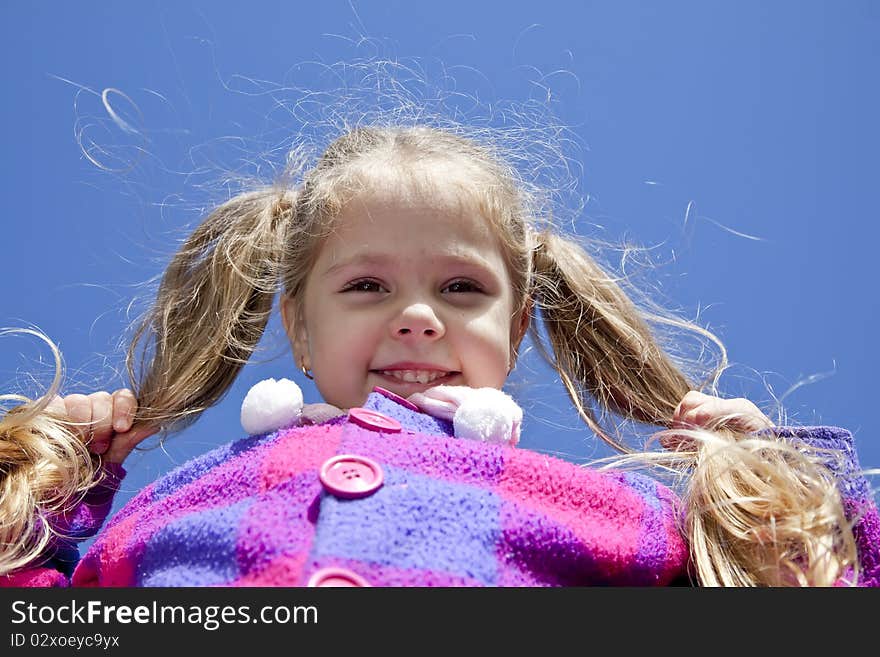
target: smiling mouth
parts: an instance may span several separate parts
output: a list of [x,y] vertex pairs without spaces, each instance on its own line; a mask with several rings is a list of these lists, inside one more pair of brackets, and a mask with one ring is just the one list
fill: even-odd
[[384,377],[389,380],[401,383],[419,384],[424,385],[436,382],[441,383],[460,373],[456,371],[445,372],[433,370],[370,370],[374,373]]

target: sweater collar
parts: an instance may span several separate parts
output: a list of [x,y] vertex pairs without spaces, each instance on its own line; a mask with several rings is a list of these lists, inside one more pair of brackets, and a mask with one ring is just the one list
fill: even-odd
[[417,410],[412,410],[401,402],[380,392],[375,387],[362,407],[382,414],[399,422],[404,430],[443,437],[454,437],[454,432],[452,423],[441,418],[437,418]]

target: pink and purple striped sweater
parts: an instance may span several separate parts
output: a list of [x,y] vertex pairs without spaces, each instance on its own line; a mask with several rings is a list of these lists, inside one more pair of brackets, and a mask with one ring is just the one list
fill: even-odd
[[[10,585],[139,586],[305,586],[318,580],[384,586],[511,586],[664,585],[687,582],[688,549],[678,527],[679,502],[670,490],[642,474],[591,470],[556,458],[512,447],[453,438],[451,423],[413,410],[374,392],[364,405],[401,429],[365,425],[346,415],[315,426],[295,427],[239,440],[187,463],[144,489],[109,522],[68,579],[64,573],[44,566],[7,577]],[[847,459],[840,473],[846,508],[857,520],[856,533],[862,560],[862,585],[880,585],[880,518],[866,482],[860,475],[850,432],[828,427],[775,428],[782,436],[796,436],[814,445],[842,450]],[[340,493],[321,476],[322,466],[338,455],[351,455],[379,467],[382,484],[353,498]],[[106,505],[106,493],[91,509]],[[90,512],[85,522],[100,523]]]

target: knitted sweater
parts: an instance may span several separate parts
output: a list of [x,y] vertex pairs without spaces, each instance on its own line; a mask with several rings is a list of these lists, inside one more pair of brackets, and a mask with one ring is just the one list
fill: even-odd
[[[452,438],[452,425],[374,393],[365,402],[366,413],[344,415],[319,425],[290,428],[239,440],[187,463],[143,490],[113,518],[73,572],[74,586],[284,586],[319,585],[428,586],[665,585],[686,580],[687,548],[678,528],[679,504],[671,490],[637,473],[592,470],[542,454],[507,446]],[[866,484],[860,476],[850,433],[833,427],[778,429],[817,445],[841,448],[849,459],[843,465],[841,485],[848,511],[853,514],[863,567],[862,584],[880,585],[880,520]],[[17,584],[47,585],[38,571],[31,571],[31,581],[23,573]]]

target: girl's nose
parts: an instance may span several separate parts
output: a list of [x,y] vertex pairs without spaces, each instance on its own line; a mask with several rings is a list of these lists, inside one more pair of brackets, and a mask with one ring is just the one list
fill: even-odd
[[434,340],[442,337],[445,333],[445,327],[429,305],[421,303],[407,306],[393,321],[391,327],[393,337],[398,338],[416,339],[423,338]]

